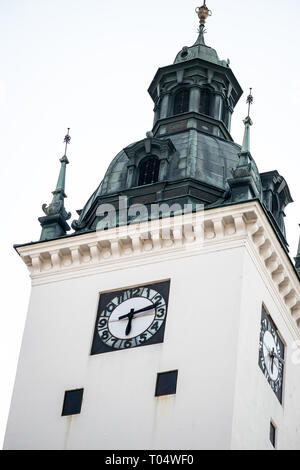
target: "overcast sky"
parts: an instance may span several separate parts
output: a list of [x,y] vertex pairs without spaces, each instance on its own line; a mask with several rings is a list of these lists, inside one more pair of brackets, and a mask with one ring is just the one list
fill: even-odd
[[[102,179],[111,160],[125,146],[144,137],[146,132],[152,128],[153,104],[147,90],[158,67],[171,64],[182,47],[193,45],[197,36],[198,20],[194,11],[196,6],[201,6],[202,0],[158,0],[0,0],[0,84],[1,238],[3,250],[1,268],[0,365],[1,374],[0,427],[0,445],[4,435],[30,293],[30,279],[26,268],[13,249],[13,244],[38,240],[40,235],[38,217],[43,216],[41,204],[51,202],[51,193],[55,188],[59,170],[59,159],[64,152],[63,140],[67,127],[71,128],[72,139],[68,154],[70,163],[67,169],[66,207],[76,219],[76,209],[81,209]],[[300,0],[208,0],[207,5],[214,12],[207,25],[206,43],[216,49],[221,59],[230,58],[231,66],[245,93],[238,104],[233,118],[232,137],[240,144],[243,136],[243,121],[247,112],[246,99],[249,87],[253,87],[255,102],[252,112],[252,154],[261,172],[276,169],[286,178],[295,202],[286,209],[288,239],[293,257],[297,248],[300,199],[299,143],[300,73],[299,48]]]

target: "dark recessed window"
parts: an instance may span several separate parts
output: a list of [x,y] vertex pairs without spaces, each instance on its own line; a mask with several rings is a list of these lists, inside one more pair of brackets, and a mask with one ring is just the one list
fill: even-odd
[[223,101],[222,112],[222,120],[224,123],[225,125],[227,119],[227,115],[228,111],[225,101]]
[[211,97],[212,95],[210,89],[206,88],[202,88],[201,90],[200,103],[200,107],[199,112],[206,115],[210,115],[211,103]]
[[185,113],[189,111],[189,99],[190,93],[188,89],[183,89],[176,93],[174,100],[174,115]]
[[270,439],[271,443],[274,448],[276,447],[276,428],[275,426],[271,421],[270,426]]
[[150,156],[145,158],[141,161],[141,162],[139,166],[139,176],[138,185],[141,186],[149,184],[152,184],[157,182],[159,177],[159,172],[160,162],[158,158],[154,156]]
[[62,416],[68,416],[73,415],[80,414],[81,410],[84,389],[77,389],[79,390],[66,391],[65,394],[63,408],[62,412]]
[[177,385],[178,371],[177,369],[176,371],[174,371],[163,373],[159,373],[157,377],[156,389],[155,394],[156,397],[176,394]]
[[226,101],[223,101],[222,112],[222,118],[221,118],[223,122],[227,127],[228,124],[228,108],[225,102]]

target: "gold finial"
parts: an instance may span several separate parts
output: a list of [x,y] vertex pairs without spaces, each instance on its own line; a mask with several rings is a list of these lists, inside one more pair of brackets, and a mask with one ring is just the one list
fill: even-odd
[[212,12],[210,11],[206,5],[206,0],[204,0],[203,6],[201,7],[196,8],[196,12],[199,18],[200,24],[200,26],[205,26],[206,21],[209,16],[212,16]]

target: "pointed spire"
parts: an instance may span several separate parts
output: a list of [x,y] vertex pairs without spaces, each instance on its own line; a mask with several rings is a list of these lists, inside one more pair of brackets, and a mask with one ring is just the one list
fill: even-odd
[[203,45],[205,46],[204,34],[206,33],[205,26],[203,25],[201,25],[199,29],[199,35],[196,42],[195,42],[194,46],[201,45],[199,46]]
[[68,128],[68,132],[64,139],[64,143],[66,143],[65,148],[65,152],[64,156],[60,159],[61,165],[61,167],[59,177],[57,182],[56,189],[53,193],[54,197],[52,203],[53,204],[62,198],[66,198],[65,189],[66,166],[66,165],[70,163],[67,157],[67,147],[69,143],[70,145],[71,138],[69,134],[70,128]]
[[249,116],[242,122],[244,122],[245,128],[243,141],[241,153],[243,154],[246,153],[250,153],[250,127],[254,124]]
[[233,177],[228,182],[232,192],[231,197],[233,202],[243,201],[260,197],[260,192],[259,179],[257,178],[258,172],[256,165],[251,155],[250,148],[250,129],[253,124],[250,115],[251,104],[253,104],[252,87],[246,101],[248,105],[248,115],[243,122],[245,126],[244,136],[241,151],[239,155],[239,162],[236,168],[232,171]]
[[252,95],[252,88],[250,88],[250,94],[248,95],[246,103],[248,104],[248,115],[243,122],[244,122],[245,128],[243,141],[241,153],[243,154],[246,153],[250,153],[250,128],[253,124],[253,123],[250,117],[250,112],[251,106],[253,103],[254,99]]
[[47,217],[38,218],[43,228],[40,240],[43,241],[60,237],[66,235],[66,232],[70,230],[70,228],[66,221],[71,218],[71,213],[67,212],[64,206],[64,199],[67,197],[65,193],[66,167],[69,162],[67,155],[67,148],[71,140],[71,138],[69,134],[70,128],[68,128],[68,132],[64,139],[65,147],[65,155],[60,159],[61,167],[55,191],[53,191],[53,198],[50,205],[44,204],[42,208]]
[[297,256],[295,258],[295,267],[297,272],[300,278],[300,238],[299,241]]

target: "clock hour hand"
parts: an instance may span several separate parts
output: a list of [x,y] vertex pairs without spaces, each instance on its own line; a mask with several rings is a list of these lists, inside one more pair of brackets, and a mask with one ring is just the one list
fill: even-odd
[[279,356],[274,352],[276,351],[272,351],[271,353],[271,357],[276,358],[280,363],[284,365],[285,363],[285,361]]
[[[285,364],[285,360],[281,358],[281,357],[276,354],[274,349],[271,351],[268,346],[267,346],[264,341],[264,343],[263,343],[266,348],[268,351],[269,355],[272,360],[272,366],[273,366],[274,358],[275,358],[283,365]],[[273,367],[271,368],[273,369]]]
[[271,360],[272,360],[271,365],[271,372],[273,375],[274,364],[275,354],[274,347],[272,351],[270,354]]
[[125,334],[127,337],[130,333],[132,328],[132,321],[134,317],[134,311],[133,308],[128,316],[128,323],[126,329]]
[[158,305],[159,304],[152,304],[152,305],[136,311],[132,311],[129,313],[125,315],[119,317],[119,320],[123,320],[124,319],[129,318],[133,315],[134,315],[148,311],[155,309]]

